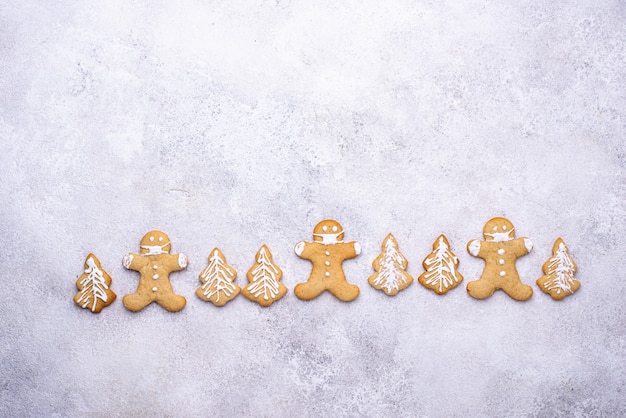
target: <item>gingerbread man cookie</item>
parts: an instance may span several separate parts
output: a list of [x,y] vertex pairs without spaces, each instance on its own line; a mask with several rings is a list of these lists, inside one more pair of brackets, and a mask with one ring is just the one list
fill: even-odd
[[140,241],[140,254],[127,254],[123,259],[124,268],[140,272],[140,278],[136,293],[123,296],[123,303],[126,308],[134,312],[141,310],[152,302],[156,302],[169,311],[174,312],[181,310],[186,304],[186,300],[183,296],[177,295],[173,292],[169,277],[170,272],[184,270],[189,262],[184,254],[170,254],[171,246],[169,237],[162,231],[155,230],[148,232]]
[[507,218],[497,217],[486,222],[483,231],[485,241],[473,240],[468,243],[467,249],[470,254],[485,260],[485,267],[479,280],[470,282],[467,286],[468,293],[473,297],[479,299],[484,299],[492,295],[495,290],[501,289],[514,299],[522,301],[530,298],[534,292],[531,287],[521,282],[515,264],[517,258],[527,254],[532,250],[533,244],[528,238],[515,238],[514,226]]
[[359,295],[360,291],[358,286],[348,283],[342,267],[343,260],[354,258],[361,253],[361,245],[357,242],[343,242],[344,234],[342,226],[336,220],[323,220],[314,227],[313,234],[314,242],[299,242],[295,247],[296,254],[300,257],[311,261],[313,265],[311,273],[307,282],[296,285],[294,292],[297,297],[303,300],[312,300],[326,290],[342,301],[352,301]]

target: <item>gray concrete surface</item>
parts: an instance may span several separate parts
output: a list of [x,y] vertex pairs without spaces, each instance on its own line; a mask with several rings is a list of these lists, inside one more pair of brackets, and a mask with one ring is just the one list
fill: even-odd
[[[625,217],[626,213],[626,5],[620,1],[534,2],[444,1],[232,1],[4,2],[0,7],[0,294],[0,416],[300,416],[321,417],[622,416],[626,415]],[[408,271],[416,278],[436,236],[445,233],[458,257],[466,283],[479,277],[484,263],[465,252],[467,241],[481,237],[483,224],[492,216],[507,216],[519,235],[533,239],[535,250],[517,262],[522,279],[536,290],[529,302],[516,302],[501,292],[484,301],[473,300],[462,285],[442,298],[415,283],[392,299],[366,284],[383,238],[392,231],[409,263]],[[362,288],[356,301],[344,304],[327,293],[308,303],[295,298],[292,287],[306,279],[311,266],[292,252],[297,241],[310,240],[314,224],[325,218],[336,218],[345,227],[346,239],[361,242],[363,254],[344,263],[348,279]],[[174,315],[153,304],[137,314],[123,308],[121,296],[134,292],[139,277],[120,264],[126,252],[136,252],[143,233],[156,227],[171,235],[173,250],[189,256],[189,269],[171,275],[174,290],[188,298],[187,308]],[[260,245],[267,243],[283,272],[288,295],[266,310],[240,296],[221,309],[193,295],[211,248],[220,246],[242,284]],[[560,303],[540,292],[535,283],[557,237],[563,237],[579,267],[580,292]],[[98,316],[77,307],[72,300],[86,254],[94,252],[112,277],[118,300]]]

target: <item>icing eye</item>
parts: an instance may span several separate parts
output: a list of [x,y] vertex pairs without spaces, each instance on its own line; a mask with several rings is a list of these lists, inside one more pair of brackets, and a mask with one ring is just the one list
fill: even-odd
[[337,226],[333,226],[332,229],[333,232],[336,232],[338,230]]
[[496,231],[498,230],[498,227],[496,226],[494,226],[493,230]]
[[163,241],[163,237],[159,237],[159,242],[162,242]]
[[154,241],[154,237],[152,236],[150,236],[149,239],[152,243]]
[[506,231],[507,228],[506,225],[503,225],[502,227],[503,231]]
[[328,228],[328,226],[324,225],[322,228],[323,231],[326,232],[327,232]]

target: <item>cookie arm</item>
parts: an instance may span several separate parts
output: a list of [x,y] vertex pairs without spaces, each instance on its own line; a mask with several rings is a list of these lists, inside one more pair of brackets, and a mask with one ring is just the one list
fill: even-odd
[[182,253],[178,253],[180,254],[175,254],[169,255],[167,262],[168,265],[171,269],[171,271],[179,271],[183,270],[187,267],[188,263],[187,256]]
[[123,265],[126,269],[138,271],[141,267],[140,256],[141,255],[130,253],[123,257],[122,263]]
[[480,257],[481,247],[481,242],[478,240],[473,240],[468,243],[467,248],[468,253],[476,257]]
[[515,247],[516,255],[521,256],[528,254],[532,249],[533,248],[533,244],[531,240],[525,237],[521,238],[519,238],[515,240]]
[[309,243],[305,242],[306,241],[302,241],[298,243],[297,243],[294,249],[295,253],[301,258],[306,259],[310,259],[311,252]]

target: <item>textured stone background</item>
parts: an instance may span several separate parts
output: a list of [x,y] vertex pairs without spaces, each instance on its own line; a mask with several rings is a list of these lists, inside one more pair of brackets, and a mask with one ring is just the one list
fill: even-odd
[[[626,5],[619,1],[535,2],[447,1],[239,1],[19,2],[0,4],[0,294],[0,415],[5,416],[615,416],[626,415],[626,283],[624,271],[626,198]],[[485,220],[502,215],[514,221],[518,235],[531,237],[536,249],[517,263],[523,280],[535,288],[533,299],[520,304],[500,292],[484,302],[471,299],[462,286],[441,298],[416,283],[393,299],[370,287],[366,281],[385,234],[395,234],[416,278],[437,234],[447,234],[467,282],[478,278],[484,263],[465,252],[466,241],[480,237]],[[327,294],[307,303],[294,298],[293,287],[307,278],[311,265],[293,254],[294,243],[310,239],[314,224],[328,216],[342,222],[348,239],[362,243],[363,255],[344,264],[349,280],[362,288],[360,298],[344,304]],[[170,234],[174,250],[190,258],[189,270],[171,275],[175,290],[189,299],[186,309],[174,315],[153,304],[136,315],[123,308],[121,296],[135,291],[138,275],[121,267],[122,255],[137,251],[141,235],[156,227]],[[218,309],[193,295],[210,249],[218,245],[238,272],[240,286],[261,244],[270,246],[290,293],[267,310],[241,297]],[[558,304],[534,285],[558,236],[563,236],[579,266],[580,292]],[[94,252],[111,275],[118,300],[98,316],[74,306],[75,283],[88,252]]]

